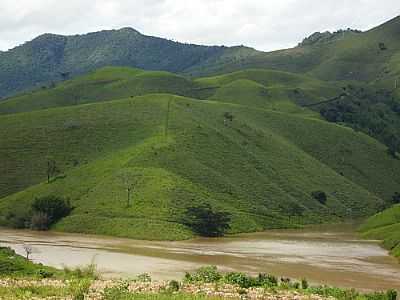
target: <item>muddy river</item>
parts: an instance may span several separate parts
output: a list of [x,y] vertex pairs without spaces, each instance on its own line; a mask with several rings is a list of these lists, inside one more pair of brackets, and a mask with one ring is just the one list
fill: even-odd
[[11,247],[23,255],[23,244],[29,244],[34,251],[31,257],[33,261],[60,268],[64,266],[72,267],[85,265],[94,262],[105,276],[131,277],[146,272],[156,279],[181,279],[186,271],[191,271],[203,265],[216,265],[227,271],[240,271],[255,274],[261,272],[298,279],[305,278],[314,283],[356,288],[364,290],[378,290],[392,288],[400,289],[400,264],[374,241],[361,240],[356,234],[352,226],[331,226],[329,227],[317,227],[301,230],[282,230],[213,239],[197,239],[188,241],[166,242],[139,241],[126,239],[84,235],[47,232],[20,231],[0,229],[0,245]]

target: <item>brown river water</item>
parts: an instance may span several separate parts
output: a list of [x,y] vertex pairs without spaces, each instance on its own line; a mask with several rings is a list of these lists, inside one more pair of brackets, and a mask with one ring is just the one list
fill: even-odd
[[22,244],[32,245],[34,252],[31,257],[33,261],[56,267],[70,267],[87,265],[93,261],[104,276],[130,277],[147,272],[155,279],[181,279],[184,273],[205,265],[216,265],[224,271],[239,271],[254,274],[261,272],[298,279],[305,278],[315,284],[326,284],[343,287],[351,287],[362,290],[380,290],[392,288],[400,289],[400,265],[397,260],[389,256],[387,251],[381,248],[378,242],[361,240],[356,234],[351,226],[330,226],[297,230],[279,230],[214,239],[197,239],[188,241],[164,242],[140,241],[108,237],[46,232],[19,231],[0,228],[0,246],[10,246],[20,254],[24,253]]

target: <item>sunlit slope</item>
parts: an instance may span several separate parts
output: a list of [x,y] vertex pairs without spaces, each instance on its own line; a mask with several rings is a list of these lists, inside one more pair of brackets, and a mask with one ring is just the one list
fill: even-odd
[[294,48],[270,52],[260,52],[238,59],[222,56],[210,58],[208,62],[203,62],[202,66],[193,66],[188,72],[195,75],[208,76],[212,74],[219,74],[252,68],[274,69],[278,70],[312,75],[320,79],[333,81],[340,80],[357,80],[373,82],[378,81],[383,84],[389,84],[392,88],[394,84],[394,78],[400,74],[400,43],[398,38],[400,31],[400,16],[364,33],[347,33],[329,42],[320,42],[301,45]]
[[[180,222],[182,213],[185,207],[207,202],[215,208],[231,212],[233,216],[232,232],[250,231],[369,215],[382,206],[382,201],[369,188],[379,184],[379,176],[387,179],[387,190],[398,178],[391,173],[398,163],[388,158],[376,161],[370,157],[383,156],[384,147],[363,135],[342,127],[318,120],[265,110],[205,100],[201,101],[175,96],[158,94],[114,101],[4,116],[0,117],[0,126],[8,128],[7,132],[2,131],[0,139],[5,146],[0,149],[1,164],[8,170],[0,175],[1,189],[0,211],[2,223],[6,223],[9,212],[27,209],[34,197],[51,194],[69,197],[76,208],[71,215],[55,226],[59,230],[106,234],[139,238],[176,239],[189,237],[191,233]],[[50,183],[46,183],[46,165],[49,158],[54,159],[64,175]],[[135,182],[132,208],[126,208],[126,190],[123,179],[127,176]],[[337,150],[343,150],[349,170],[340,175],[337,169],[343,157],[331,157]],[[326,191],[328,198],[327,205],[322,205],[310,195],[316,190]],[[224,115],[227,111],[234,116],[233,121],[225,122]],[[355,165],[365,176],[349,173]],[[367,164],[383,163],[371,170]]]
[[107,67],[98,70],[88,75],[64,82],[52,88],[43,89],[11,98],[0,103],[0,114],[18,113],[58,107],[68,106],[126,98],[155,93],[167,93],[201,99],[211,99],[219,101],[235,103],[253,107],[275,109],[288,112],[297,112],[302,111],[296,104],[308,104],[318,102],[339,95],[341,90],[333,85],[325,83],[308,76],[276,71],[252,69],[221,76],[192,80],[167,72],[145,71],[131,68]]
[[253,69],[246,70],[213,77],[207,77],[196,80],[196,82],[204,86],[216,87],[212,94],[208,95],[208,99],[237,104],[258,108],[272,109],[287,112],[297,112],[310,113],[310,111],[301,108],[300,106],[323,101],[340,95],[343,91],[335,85],[324,82],[308,76],[291,73],[272,70]]
[[391,250],[394,255],[400,258],[400,205],[396,205],[370,218],[362,225],[360,229],[363,234],[366,238],[370,238],[383,240],[383,244],[387,249]]
[[46,88],[11,98],[0,103],[0,114],[6,114],[31,111],[57,107],[68,106],[119,99],[154,93],[168,93],[195,97],[200,87],[199,85],[182,77],[171,73],[159,71],[145,71],[133,68],[111,67],[106,67],[93,72],[88,75],[64,82],[52,88]]

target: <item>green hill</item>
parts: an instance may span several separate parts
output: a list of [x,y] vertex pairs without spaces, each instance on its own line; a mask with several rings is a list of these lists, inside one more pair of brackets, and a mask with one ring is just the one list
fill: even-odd
[[[398,171],[400,162],[387,155],[385,147],[369,137],[342,126],[331,124],[305,114],[293,114],[220,101],[199,100],[168,94],[150,94],[132,98],[34,111],[0,116],[0,127],[8,129],[1,132],[0,158],[3,171],[0,177],[0,220],[3,225],[9,225],[29,210],[29,204],[36,197],[53,194],[70,198],[75,209],[72,214],[54,226],[58,230],[105,234],[138,238],[159,239],[178,239],[190,237],[192,233],[182,222],[184,209],[195,204],[209,203],[216,209],[230,212],[233,216],[231,233],[293,226],[324,221],[363,217],[375,213],[383,204],[381,197],[393,194],[400,181]],[[49,159],[56,162],[61,174],[50,183],[46,183],[46,170]],[[132,207],[126,208],[126,178],[135,183]],[[319,190],[324,191],[329,198],[324,206],[310,195]],[[226,112],[232,116],[232,121],[225,119]]]
[[383,245],[388,249],[396,256],[400,258],[400,205],[396,205],[370,218],[361,226],[360,230],[365,238],[369,238],[383,240]]
[[200,66],[194,66],[186,72],[197,75],[221,74],[238,70],[253,68],[275,69],[284,71],[309,74],[321,79],[330,81],[353,80],[372,82],[378,81],[384,83],[390,82],[390,89],[394,86],[393,78],[400,75],[400,45],[398,38],[400,23],[400,16],[366,32],[349,31],[337,34],[331,34],[334,38],[317,40],[312,42],[302,43],[293,48],[271,52],[260,52],[237,59],[224,59],[224,55],[209,58],[209,62],[205,62]]
[[157,71],[145,71],[137,69],[117,67],[105,67],[87,75],[63,82],[52,88],[42,89],[14,97],[0,102],[0,114],[6,114],[32,111],[51,108],[91,103],[140,96],[153,93],[166,93],[201,99],[210,99],[252,106],[259,108],[276,108],[280,110],[286,110],[295,111],[300,109],[295,103],[309,104],[325,98],[340,94],[341,90],[334,85],[317,80],[312,77],[277,71],[256,69],[241,71],[221,76],[191,80],[172,73]]
[[119,30],[106,30],[82,35],[66,36],[50,34],[45,34],[6,52],[0,52],[0,97],[10,96],[20,92],[52,85],[60,81],[88,73],[106,66],[119,66],[132,67],[149,70],[161,70],[179,73],[210,58],[225,55],[232,57],[242,57],[245,52],[247,56],[258,51],[242,47],[229,48],[225,47],[192,45],[180,43],[156,37],[146,36],[131,28],[124,28]]

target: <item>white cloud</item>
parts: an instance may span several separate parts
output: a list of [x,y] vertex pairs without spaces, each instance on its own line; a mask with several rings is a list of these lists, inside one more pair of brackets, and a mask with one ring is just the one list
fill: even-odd
[[202,44],[248,45],[262,50],[270,50],[294,46],[304,37],[316,31],[333,30],[349,27],[366,30],[400,14],[400,2],[396,0],[323,0],[164,0],[70,0],[66,1],[54,0],[0,0],[0,50],[6,50],[33,38],[42,33],[74,34],[130,26],[146,34],[169,38],[180,41]]

